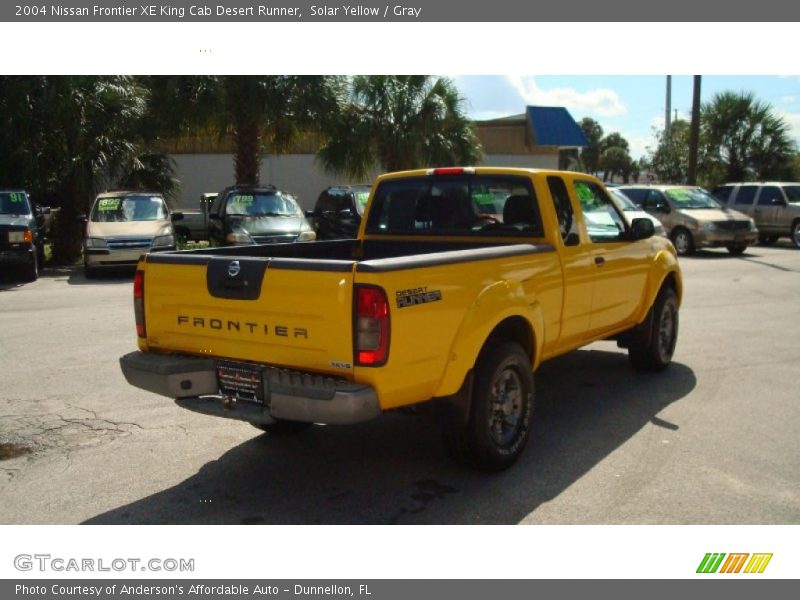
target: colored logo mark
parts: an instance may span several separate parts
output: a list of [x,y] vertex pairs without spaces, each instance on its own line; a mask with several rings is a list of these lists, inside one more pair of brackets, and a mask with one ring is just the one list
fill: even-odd
[[773,555],[772,553],[733,553],[729,554],[723,553],[706,553],[696,571],[698,573],[763,573],[770,561]]

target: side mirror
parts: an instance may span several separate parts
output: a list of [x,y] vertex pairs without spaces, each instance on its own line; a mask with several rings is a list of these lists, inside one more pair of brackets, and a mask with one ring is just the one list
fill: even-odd
[[88,222],[88,218],[86,214],[81,214],[76,217],[76,221],[80,224],[85,224]]
[[304,214],[306,218],[313,218],[316,216],[315,211],[311,210],[307,210]]
[[208,217],[211,220],[220,220],[220,215],[216,213],[210,213]]
[[339,211],[339,216],[348,217],[353,216],[353,212],[351,208],[346,208]]
[[670,206],[664,203],[659,203],[654,207],[654,211],[657,212],[666,214],[670,212]]
[[633,241],[645,239],[653,236],[655,232],[654,225],[650,219],[640,218],[635,218],[631,224],[631,237]]
[[171,213],[171,219],[173,222],[180,221],[184,219],[184,213],[180,212],[175,212]]
[[782,198],[774,198],[770,203],[774,206],[786,206],[786,201]]

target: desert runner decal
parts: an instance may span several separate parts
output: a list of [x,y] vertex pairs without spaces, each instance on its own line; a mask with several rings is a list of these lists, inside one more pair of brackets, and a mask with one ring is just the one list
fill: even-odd
[[396,291],[396,304],[399,309],[417,305],[440,301],[442,300],[442,294],[440,290],[434,290],[428,291],[427,285],[422,287]]

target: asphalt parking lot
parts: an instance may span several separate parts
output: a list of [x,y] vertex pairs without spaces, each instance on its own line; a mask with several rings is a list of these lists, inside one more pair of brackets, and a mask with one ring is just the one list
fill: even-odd
[[800,524],[800,458],[798,390],[800,359],[797,325],[800,319],[800,253],[784,242],[774,247],[752,247],[740,258],[713,249],[682,260],[685,288],[678,345],[673,366],[657,375],[634,374],[624,352],[611,343],[598,343],[544,365],[537,375],[537,419],[530,445],[517,466],[496,476],[476,473],[452,464],[442,448],[435,422],[427,414],[393,413],[354,427],[316,427],[293,438],[269,438],[246,424],[197,415],[176,407],[171,401],[128,386],[120,373],[117,357],[135,348],[130,275],[87,281],[79,270],[47,270],[35,284],[0,281],[0,523],[197,524],[301,523],[502,524]]

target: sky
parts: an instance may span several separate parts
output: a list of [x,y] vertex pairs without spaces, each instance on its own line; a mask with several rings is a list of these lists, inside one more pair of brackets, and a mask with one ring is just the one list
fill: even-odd
[[[654,128],[662,129],[664,125],[666,101],[666,76],[496,76],[458,76],[453,78],[461,93],[465,97],[467,110],[470,117],[477,120],[489,119],[523,113],[526,105],[565,106],[577,122],[588,116],[599,122],[605,133],[619,132],[629,141],[632,156],[638,159],[655,146]],[[776,113],[785,119],[796,142],[800,148],[800,76],[702,76],[701,101],[707,102],[717,93],[725,91],[750,91],[759,99],[771,105]],[[672,114],[689,121],[691,115],[693,75],[672,75]]]

